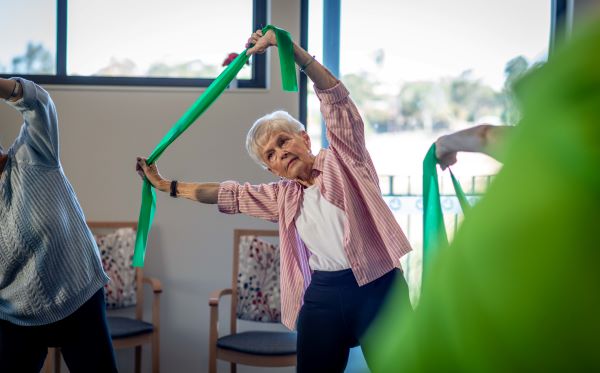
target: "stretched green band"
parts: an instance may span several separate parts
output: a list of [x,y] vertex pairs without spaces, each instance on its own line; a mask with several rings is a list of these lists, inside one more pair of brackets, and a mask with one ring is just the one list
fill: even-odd
[[[249,58],[244,49],[209,86],[206,90],[172,127],[156,147],[148,158],[147,163],[152,164],[157,160],[170,144],[174,141],[215,101],[237,75]],[[134,267],[142,267],[144,262],[147,240],[152,223],[156,207],[156,198],[155,191],[146,179],[143,185],[141,203],[133,261]],[[297,91],[296,75],[292,41],[289,32],[271,25],[267,25],[262,31],[266,33],[270,29],[276,33],[282,77],[283,90],[290,91]]]
[[262,29],[264,35],[268,30],[272,30],[275,32],[278,46],[278,50],[280,62],[280,67],[282,79],[282,84],[283,90],[290,91],[298,91],[294,56],[293,45],[289,32],[271,25],[268,25]]
[[[423,201],[424,205],[423,210],[423,274],[427,271],[432,258],[440,247],[449,245],[444,223],[443,214],[441,206],[437,169],[437,160],[435,154],[435,144],[433,144],[429,150],[423,162]],[[458,181],[452,173],[450,172],[455,191],[463,212],[466,212],[470,206],[462,189]]]

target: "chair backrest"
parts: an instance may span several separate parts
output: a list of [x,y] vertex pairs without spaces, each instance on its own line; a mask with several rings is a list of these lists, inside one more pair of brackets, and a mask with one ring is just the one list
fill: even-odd
[[[143,315],[143,269],[139,267],[133,269],[132,264],[133,246],[135,242],[135,232],[137,228],[137,222],[129,221],[87,221],[88,226],[94,235],[99,246],[100,251],[103,256],[103,264],[106,270],[111,276],[111,285],[116,285],[117,289],[113,289],[113,291],[124,291],[128,294],[119,294],[121,301],[125,303],[122,306],[136,305],[136,318],[141,319]],[[108,248],[102,246],[108,246],[112,250],[118,251],[110,254],[118,258],[110,257],[106,257],[102,251]],[[106,268],[113,265],[121,269],[121,273],[110,273],[114,268]],[[132,281],[134,281],[134,289],[129,289]],[[114,242],[124,238],[127,242]],[[107,304],[111,308],[118,308],[117,306],[111,307]],[[133,273],[134,279],[130,278]],[[125,287],[125,290],[119,287]]]
[[236,333],[237,319],[261,322],[276,323],[281,322],[281,312],[279,274],[280,267],[279,254],[279,234],[276,230],[234,229],[231,316],[231,332]]

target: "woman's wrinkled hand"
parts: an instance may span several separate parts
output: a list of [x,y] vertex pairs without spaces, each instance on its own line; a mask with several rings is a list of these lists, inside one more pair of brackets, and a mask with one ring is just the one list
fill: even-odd
[[154,187],[159,188],[159,186],[164,179],[162,177],[159,173],[156,164],[148,165],[146,158],[137,157],[136,167],[136,171],[142,180],[147,179]]
[[263,31],[259,29],[251,35],[244,47],[249,48],[245,53],[249,56],[255,54],[261,54],[265,52],[269,47],[273,46],[277,46],[277,42],[275,33],[273,30],[269,30],[263,35]]

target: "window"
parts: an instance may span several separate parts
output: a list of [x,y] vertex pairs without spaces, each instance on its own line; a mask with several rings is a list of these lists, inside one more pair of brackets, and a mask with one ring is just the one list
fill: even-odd
[[[27,0],[1,2],[0,7],[3,19],[2,23],[4,30],[0,35],[0,44],[2,48],[0,52],[0,74],[33,74],[40,75],[44,74],[51,75],[56,74],[56,36],[57,32],[56,1]],[[36,27],[27,27],[23,24],[25,20]],[[22,16],[27,13],[27,17]]]
[[[15,2],[2,2],[0,8],[5,16],[4,28],[15,31],[0,34],[3,49],[0,53],[0,74],[7,76],[15,75],[28,76],[41,83],[78,84],[207,86],[223,70],[222,63],[230,53],[241,53],[248,36],[252,31],[266,24],[266,0],[234,0],[222,2],[175,0],[167,2],[160,0],[23,0]],[[238,74],[240,87],[265,87],[265,56],[258,56]],[[27,27],[22,26],[23,19],[27,19]]]
[[[308,50],[329,66],[327,60],[339,53],[339,76],[347,87],[365,122],[366,144],[379,174],[382,193],[415,250],[402,260],[414,301],[420,289],[422,234],[422,161],[429,147],[439,136],[481,123],[502,124],[517,124],[519,112],[512,98],[512,83],[528,69],[547,60],[551,36],[552,2],[545,0],[520,1],[516,0],[493,1],[465,0],[451,2],[431,0],[414,1],[306,0],[305,4]],[[460,154],[458,164],[453,168],[471,199],[477,200],[501,165],[487,156],[476,154]],[[305,122],[315,150],[323,146],[319,102],[311,88],[306,95],[306,115]],[[443,200],[447,228],[455,230],[460,220],[459,205],[453,196]],[[441,179],[441,193],[453,194],[451,182],[445,177]],[[336,34],[339,21],[339,39]]]

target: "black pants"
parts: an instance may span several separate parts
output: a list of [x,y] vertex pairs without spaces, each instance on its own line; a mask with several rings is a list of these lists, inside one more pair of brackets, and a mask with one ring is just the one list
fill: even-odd
[[106,373],[117,372],[114,352],[107,325],[104,298],[104,291],[102,288],[76,311],[64,319],[54,323],[40,326],[19,326],[0,319],[0,373],[38,373],[42,367],[47,354],[47,347],[60,347],[64,359],[71,373],[78,373],[99,372]]
[[[308,373],[325,372],[330,373],[343,372],[347,364],[350,348],[355,347],[361,344],[361,340],[383,304],[388,293],[393,286],[399,286],[404,290],[399,293],[404,294],[408,303],[408,290],[401,271],[397,269],[393,270],[376,280],[359,288],[351,269],[346,270],[332,272],[314,271],[310,284],[304,296],[304,304],[300,311],[297,327],[298,331],[298,352],[297,371],[301,373]],[[364,351],[367,363],[369,359],[368,351]]]

